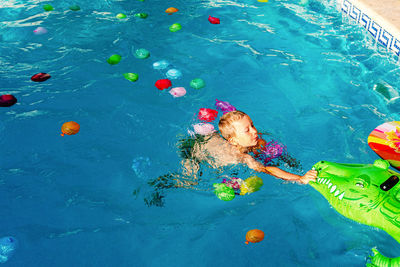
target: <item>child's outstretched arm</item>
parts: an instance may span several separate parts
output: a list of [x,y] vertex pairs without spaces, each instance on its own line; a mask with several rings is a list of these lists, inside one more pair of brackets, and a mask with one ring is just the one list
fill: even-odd
[[302,176],[290,173],[280,169],[281,168],[269,166],[263,166],[260,162],[256,161],[253,157],[247,154],[242,157],[244,157],[244,161],[250,168],[255,170],[259,172],[263,172],[274,176],[278,178],[291,181],[295,181],[299,182],[303,184],[307,184],[310,181],[315,181],[317,176],[317,172],[313,170],[308,171],[305,175]]

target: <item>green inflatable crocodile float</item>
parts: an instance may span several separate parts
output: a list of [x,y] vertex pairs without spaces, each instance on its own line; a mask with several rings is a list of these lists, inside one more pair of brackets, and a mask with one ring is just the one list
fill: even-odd
[[[400,243],[400,184],[399,182],[400,174],[389,169],[389,163],[385,160],[378,159],[372,164],[344,164],[322,161],[315,164],[312,168],[318,171],[318,177],[316,182],[310,182],[309,184],[326,198],[331,205],[342,215],[360,223],[379,228],[385,231]],[[377,266],[400,267],[400,258],[386,258],[375,249],[371,258],[371,263],[366,264],[369,267],[373,267]]]

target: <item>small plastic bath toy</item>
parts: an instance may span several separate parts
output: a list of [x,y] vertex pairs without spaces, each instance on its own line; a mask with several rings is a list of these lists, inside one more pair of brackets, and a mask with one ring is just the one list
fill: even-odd
[[167,61],[165,60],[161,60],[153,63],[153,68],[156,69],[164,69],[166,68],[171,64]]
[[0,107],[9,107],[15,104],[16,102],[17,104],[17,99],[12,95],[1,95],[0,98]]
[[177,79],[181,77],[182,75],[181,71],[180,71],[176,69],[171,69],[169,70],[168,70],[166,74],[167,78],[172,79]]
[[174,87],[176,88],[172,88],[169,92],[174,98],[175,96],[175,98],[184,96],[186,93],[186,89],[183,87]]
[[215,105],[217,109],[223,112],[223,114],[227,113],[228,112],[235,111],[236,109],[235,107],[228,102],[224,101],[219,101],[217,98],[216,101]]
[[193,79],[190,83],[190,86],[195,89],[200,89],[204,87],[205,87],[205,83],[202,79],[198,78]]
[[263,180],[259,177],[255,176],[251,176],[245,180],[241,186],[240,196],[241,195],[250,194],[254,192],[259,191],[263,184]]
[[193,127],[196,134],[204,135],[208,135],[212,133],[216,132],[214,125],[207,123],[197,123],[199,124],[194,124]]
[[124,73],[123,75],[125,78],[126,79],[132,82],[133,82],[137,81],[139,77],[137,73]]
[[134,14],[134,17],[136,17],[144,19],[148,17],[148,14],[146,13],[138,13]]
[[172,84],[170,80],[168,79],[162,79],[158,80],[155,84],[155,85],[159,90],[163,90],[168,88],[172,86]]
[[111,56],[107,59],[107,61],[110,65],[114,65],[119,63],[121,59],[121,56],[117,54],[115,54]]
[[13,237],[9,236],[5,237],[0,238],[0,263],[2,263],[7,262],[10,257],[12,256],[16,249],[18,244],[17,240]]
[[44,10],[46,11],[50,11],[54,10],[53,6],[52,6],[49,4],[45,4],[43,7]]
[[33,31],[34,33],[34,34],[38,35],[42,35],[47,33],[48,32],[46,28],[42,27],[38,27]]
[[182,29],[182,28],[181,24],[177,23],[172,24],[169,28],[170,31],[172,32],[176,32]]
[[70,122],[66,122],[62,125],[61,132],[62,130],[61,136],[64,136],[64,134],[70,135],[74,135],[78,133],[80,129],[80,125],[77,123],[73,121],[68,121]]
[[32,81],[37,82],[43,82],[49,79],[50,77],[51,79],[51,75],[50,75],[46,73],[38,73],[34,75],[31,78]]
[[170,7],[165,10],[165,11],[168,15],[172,15],[174,13],[178,11],[178,9],[174,7]]
[[201,108],[199,111],[198,115],[198,119],[203,121],[210,122],[215,120],[215,119],[218,115],[218,111],[211,109],[205,108]]
[[80,6],[76,5],[73,5],[69,6],[69,9],[73,11],[79,11],[80,10]]
[[140,59],[145,59],[149,57],[150,56],[150,52],[147,50],[143,48],[139,48],[141,49],[137,49],[135,52],[135,56]]
[[223,183],[215,183],[213,184],[214,190],[214,192],[218,198],[224,201],[230,201],[234,199],[235,198],[235,194],[234,190],[230,187]]
[[209,16],[208,21],[212,24],[220,24],[220,19],[215,17]]
[[116,18],[120,19],[124,19],[128,16],[124,15],[126,14],[120,13],[116,15]]
[[249,242],[253,243],[257,243],[262,241],[264,238],[264,232],[258,229],[252,229],[254,230],[249,230],[246,235],[246,244],[249,244]]

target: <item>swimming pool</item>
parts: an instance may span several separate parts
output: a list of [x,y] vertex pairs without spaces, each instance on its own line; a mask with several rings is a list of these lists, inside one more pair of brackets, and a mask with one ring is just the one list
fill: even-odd
[[[384,121],[399,120],[396,98],[400,86],[396,61],[381,48],[373,43],[360,27],[344,23],[333,1],[312,1],[302,6],[296,1],[271,1],[264,3],[253,1],[144,1],[79,1],[80,11],[69,11],[70,1],[47,2],[33,1],[3,1],[0,10],[2,20],[0,49],[1,71],[1,94],[15,94],[19,104],[0,110],[0,201],[0,236],[14,236],[20,245],[5,265],[16,266],[225,266],[363,266],[373,246],[392,258],[400,255],[400,245],[386,233],[341,217],[312,187],[287,183],[266,175],[259,175],[265,183],[259,192],[227,202],[220,201],[210,190],[166,190],[164,207],[147,206],[143,200],[152,190],[146,184],[147,180],[180,168],[176,144],[192,127],[200,107],[214,108],[215,99],[227,101],[249,114],[260,131],[267,131],[286,145],[291,154],[301,161],[305,171],[319,160],[353,163],[372,163],[377,157],[369,148],[366,141],[369,133]],[[165,78],[165,70],[154,70],[152,63],[164,59],[173,67],[182,71],[182,78],[173,81],[173,86],[185,86],[187,95],[177,99],[153,86],[156,80]],[[244,245],[246,231],[255,228],[262,229],[266,235],[263,243]],[[78,121],[82,128],[77,135],[60,137],[60,126],[67,121]],[[33,83],[29,77],[38,72],[48,72],[53,77],[42,83]],[[221,177],[209,171],[201,187],[207,189]],[[197,91],[189,86],[191,80],[199,77],[206,81],[206,87]],[[146,48],[152,55],[147,59],[137,59],[132,53],[139,48]],[[377,92],[373,87],[379,83],[393,89],[389,96]],[[119,64],[111,66],[106,61],[112,54],[119,54],[123,57]],[[133,83],[121,76],[127,72],[139,73],[139,80]],[[183,29],[172,34],[167,28],[174,23],[180,23]],[[222,23],[216,26],[206,21],[209,15],[220,18]],[[180,10],[171,16],[163,11],[172,5]],[[49,30],[43,35],[32,34],[39,25]],[[239,175],[245,179],[253,173],[239,168]],[[148,19],[133,17],[138,12],[149,13]],[[43,4],[53,4],[54,11],[44,12]],[[114,16],[124,12],[128,19],[120,20]]]

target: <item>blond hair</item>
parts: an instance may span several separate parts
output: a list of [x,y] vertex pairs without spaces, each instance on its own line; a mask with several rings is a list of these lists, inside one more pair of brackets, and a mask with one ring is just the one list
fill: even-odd
[[235,136],[235,131],[237,130],[233,127],[232,123],[235,121],[241,120],[245,116],[249,117],[247,114],[241,111],[235,110],[237,111],[232,111],[224,114],[221,118],[218,125],[220,131],[222,136],[227,140],[232,137]]

